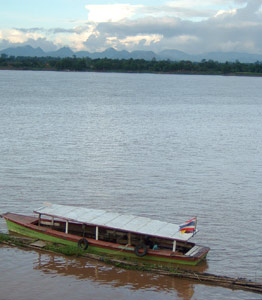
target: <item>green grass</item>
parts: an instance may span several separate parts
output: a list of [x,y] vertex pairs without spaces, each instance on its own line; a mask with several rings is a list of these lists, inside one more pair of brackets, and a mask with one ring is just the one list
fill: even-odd
[[64,245],[58,244],[47,244],[43,249],[54,252],[62,254],[68,256],[75,256],[77,257],[82,256],[87,252],[79,248],[71,246]]
[[11,241],[11,238],[8,234],[0,233],[0,242],[4,242]]
[[3,242],[13,245],[21,247],[25,247],[27,246],[26,243],[20,240],[10,236],[9,235],[4,233],[0,233],[0,243],[4,243]]

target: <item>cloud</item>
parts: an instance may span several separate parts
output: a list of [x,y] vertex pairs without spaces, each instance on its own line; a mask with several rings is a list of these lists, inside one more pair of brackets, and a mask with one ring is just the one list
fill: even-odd
[[152,46],[152,44],[158,43],[162,38],[162,36],[158,34],[153,34],[149,35],[143,35],[129,36],[123,39],[121,39],[119,40],[120,44],[121,44],[128,48],[134,48],[138,45],[148,47]]
[[262,53],[262,43],[261,39],[262,25],[262,5],[261,0],[237,0],[233,1],[219,0],[178,0],[169,2],[164,5],[154,6],[133,5],[129,4],[87,5],[88,15],[87,20],[69,22],[69,28],[56,27],[52,28],[44,28],[38,27],[9,29],[0,31],[1,46],[8,44],[23,44],[29,42],[32,46],[38,43],[47,48],[63,45],[68,45],[74,50],[102,51],[110,46],[120,50],[152,50],[156,52],[167,49],[175,49],[191,53],[200,53],[212,51],[239,51],[255,53]]
[[16,30],[20,32],[27,33],[43,32],[47,31],[43,28],[35,27],[33,28],[14,28],[14,30]]
[[[163,50],[167,48],[177,49],[191,53],[194,52],[198,53],[210,51],[235,51],[262,52],[260,37],[259,38],[262,28],[262,22],[260,9],[262,4],[260,0],[249,0],[245,5],[238,8],[219,10],[210,17],[199,21],[191,20],[187,20],[177,17],[151,17],[123,20],[116,22],[104,22],[100,23],[96,26],[97,36],[105,45],[108,39],[113,37],[117,40],[122,41],[126,47],[131,47],[132,43],[126,41],[135,41],[135,44],[143,48]],[[157,39],[149,40],[153,36],[157,36]],[[243,5],[243,0],[238,3]],[[145,39],[150,42],[145,43]],[[193,2],[187,1],[188,4]]]
[[107,5],[87,5],[85,6],[88,11],[89,11],[88,16],[88,21],[100,23],[98,22],[115,22],[119,21],[123,19],[130,18],[135,14],[136,10],[144,6],[140,5],[122,4],[109,4]]
[[112,45],[110,41],[106,35],[100,35],[102,34],[95,35],[97,34],[92,34],[87,40],[82,43],[87,47],[87,49],[92,52],[101,51],[102,51],[106,48],[111,47]]
[[7,40],[11,43],[15,44],[16,43],[22,43],[30,39],[32,39],[36,40],[39,38],[44,38],[44,36],[43,34],[38,32],[38,28],[37,30],[23,30],[25,31],[18,29],[3,29],[5,30],[0,30],[1,38],[1,39],[6,40]]
[[10,42],[10,41],[6,39],[2,39],[0,33],[0,49],[5,49],[10,47],[14,47],[23,46],[29,45],[35,48],[39,47],[43,49],[45,51],[53,51],[57,50],[58,46],[59,45],[55,45],[52,41],[50,41],[45,38],[32,39],[32,38],[27,39],[22,42]]
[[24,42],[23,45],[29,45],[35,48],[39,47],[43,49],[45,51],[53,51],[57,50],[60,46],[63,46],[63,44],[58,45],[53,42],[49,40],[48,41],[45,37],[43,38],[39,38],[35,40],[36,39],[30,39]]
[[194,8],[180,7],[171,5],[167,5],[165,6],[157,6],[145,7],[139,11],[137,12],[143,13],[144,17],[153,17],[157,18],[166,17],[171,17],[184,19],[193,20],[202,20],[212,16],[215,12],[215,10],[210,9],[202,10],[198,8]]

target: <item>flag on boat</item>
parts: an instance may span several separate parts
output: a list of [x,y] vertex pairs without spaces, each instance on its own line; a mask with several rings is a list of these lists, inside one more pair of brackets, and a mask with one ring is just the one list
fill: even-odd
[[197,222],[197,218],[195,217],[185,222],[184,224],[180,225],[180,232],[183,233],[193,233],[196,229]]

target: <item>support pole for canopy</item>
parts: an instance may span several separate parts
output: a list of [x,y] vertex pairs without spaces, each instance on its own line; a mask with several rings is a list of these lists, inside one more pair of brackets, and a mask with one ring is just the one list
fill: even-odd
[[68,234],[68,230],[69,224],[67,220],[66,223],[65,233]]
[[100,227],[96,226],[96,240],[100,239],[99,238],[99,228]]
[[175,252],[176,250],[176,240],[174,240],[173,243],[173,250],[171,251]]
[[52,217],[51,221],[51,225],[54,226],[54,217]]
[[131,245],[131,233],[129,231],[128,236],[128,245]]
[[41,224],[41,214],[39,214],[38,217],[38,226],[42,225]]
[[83,233],[83,237],[85,237],[85,224],[82,224]]

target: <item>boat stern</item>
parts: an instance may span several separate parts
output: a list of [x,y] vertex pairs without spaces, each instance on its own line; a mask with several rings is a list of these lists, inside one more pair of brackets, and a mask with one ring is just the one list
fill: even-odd
[[186,253],[185,254],[186,257],[190,258],[199,262],[203,260],[207,255],[210,249],[211,248],[199,245],[196,245],[193,247]]

